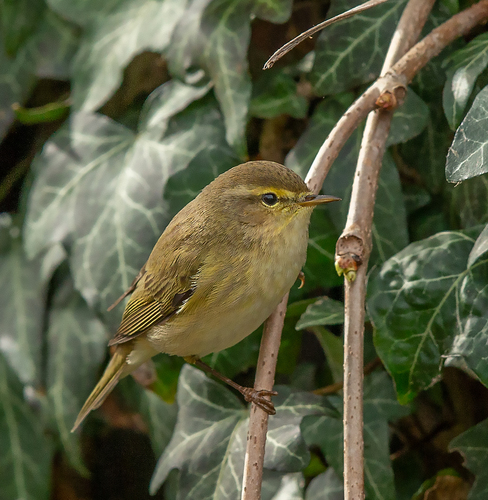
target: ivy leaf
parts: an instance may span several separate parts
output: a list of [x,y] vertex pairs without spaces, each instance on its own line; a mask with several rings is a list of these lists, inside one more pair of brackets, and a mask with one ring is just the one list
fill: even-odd
[[57,288],[50,311],[47,335],[47,379],[46,383],[47,397],[61,442],[72,464],[83,471],[84,468],[80,454],[78,437],[70,432],[77,415],[96,382],[97,371],[106,353],[107,335],[104,327],[75,290],[71,279],[67,274]]
[[103,311],[127,288],[144,262],[170,216],[167,204],[161,204],[161,197],[166,183],[173,174],[186,168],[193,158],[210,146],[222,144],[224,140],[220,114],[212,103],[189,108],[172,119],[163,138],[159,134],[161,124],[147,121],[137,134],[101,115],[80,113],[72,114],[70,125],[65,127],[48,142],[36,163],[36,177],[31,192],[25,227],[26,247],[29,254],[34,255],[55,242],[72,242],[71,266],[77,288],[89,304],[99,306]]
[[343,324],[344,320],[344,305],[342,302],[331,299],[328,297],[323,297],[308,306],[304,314],[300,318],[296,325],[296,329],[299,330],[307,328],[311,326],[324,325],[332,325]]
[[[177,398],[179,409],[175,431],[172,439],[159,461],[153,476],[150,489],[152,493],[156,492],[165,480],[172,469],[179,468],[178,481],[178,498],[206,499],[215,497],[232,499],[238,497],[241,489],[248,422],[248,413],[236,397],[224,387],[211,380],[199,370],[185,364],[180,375]],[[323,414],[326,410],[321,404],[321,398],[305,393],[291,394],[287,388],[279,387],[280,396],[275,400],[277,414],[269,423],[268,441],[266,447],[265,468],[286,472],[298,471],[305,466],[309,459],[308,450],[299,432],[299,425],[304,415],[316,413]]]
[[98,18],[104,18],[115,12],[123,6],[134,0],[109,0],[101,4],[95,0],[86,0],[82,3],[69,0],[45,0],[50,8],[64,18],[85,28],[86,28]]
[[488,86],[481,90],[477,95],[470,110],[457,130],[451,147],[447,156],[446,171],[446,177],[449,182],[459,182],[488,172],[488,164],[485,160],[488,153],[488,141],[484,132],[488,124]]
[[462,228],[469,228],[480,224],[484,224],[488,222],[488,174],[484,174],[464,181],[459,186],[453,186],[448,195],[449,204],[452,214],[456,214],[459,218],[460,224]]
[[[399,418],[407,414],[410,410],[400,406],[396,400],[392,384],[387,374],[383,372],[375,372],[365,378],[364,407],[364,443],[365,465],[365,480],[366,498],[382,498],[386,500],[395,500],[395,489],[393,479],[393,472],[389,455],[389,433],[388,422]],[[335,396],[328,399],[337,410],[336,416],[309,416],[304,419],[302,425],[302,431],[308,445],[314,444],[319,445],[327,461],[333,468],[337,475],[342,478],[343,472],[343,439],[342,400]]]
[[449,446],[449,451],[459,451],[464,458],[464,464],[476,477],[475,481],[469,493],[469,500],[482,500],[486,498],[488,493],[488,480],[486,470],[486,463],[488,459],[488,420],[485,420],[472,427],[452,440]]
[[143,0],[120,2],[117,8],[103,15],[97,11],[97,16],[89,25],[73,64],[73,84],[72,97],[75,108],[86,112],[97,110],[114,92],[122,80],[123,70],[134,56],[146,50],[160,52],[167,48],[174,28],[186,9],[186,0]]
[[483,384],[488,385],[488,369],[486,365],[486,333],[488,329],[488,321],[486,315],[486,308],[488,304],[488,291],[486,285],[488,281],[488,255],[486,251],[488,244],[488,230],[486,226],[477,239],[469,254],[466,273],[459,286],[458,311],[459,316],[458,331],[450,351],[450,356],[446,361],[447,366],[453,365],[467,368],[481,380]]
[[303,500],[303,492],[305,481],[301,473],[295,473],[283,474],[278,472],[267,470],[263,470],[263,480],[261,490],[261,496],[262,500]]
[[426,128],[422,134],[405,144],[402,144],[398,147],[402,157],[407,164],[417,165],[419,157],[424,159],[421,168],[418,168],[418,173],[428,189],[432,193],[440,193],[445,187],[445,159],[452,141],[452,133],[448,125],[445,117],[440,108],[440,97],[437,95],[438,104],[434,101],[429,104],[429,114],[427,118]]
[[488,34],[484,33],[474,39],[461,49],[453,53],[449,58],[444,61],[444,65],[449,67],[447,72],[448,77],[444,87],[443,96],[443,106],[446,117],[452,130],[456,130],[461,121],[466,106],[476,81],[481,72],[485,69],[488,64]]
[[[383,4],[331,26],[320,34],[317,40],[315,61],[310,76],[315,92],[319,95],[329,95],[349,90],[362,84],[371,81],[377,77],[381,69],[386,51],[391,38],[406,2],[402,0],[395,2],[388,2]],[[340,2],[334,2],[327,16],[332,17],[358,5],[358,0],[347,0]]]
[[52,445],[45,436],[42,421],[37,413],[24,398],[24,387],[0,353],[0,446],[2,450],[2,466],[0,470],[0,497],[7,499],[46,500],[50,497],[49,489],[50,483],[50,470],[53,453]]
[[2,241],[2,247],[0,251],[0,279],[2,283],[9,283],[11,287],[2,287],[2,297],[0,301],[0,350],[3,355],[22,383],[38,387],[41,383],[41,362],[43,319],[46,297],[46,281],[43,275],[43,271],[50,274],[65,256],[59,254],[50,263],[46,257],[44,266],[42,257],[32,261],[27,259],[22,248],[22,243],[20,237],[20,229],[8,215],[4,214],[0,221]]
[[282,70],[272,70],[264,73],[253,87],[253,93],[249,110],[251,115],[260,118],[272,118],[283,114],[287,114],[295,118],[305,118],[308,110],[308,103],[305,97],[297,94],[297,84],[291,75],[287,74]]
[[[25,101],[35,84],[36,77],[43,78],[66,79],[69,74],[69,66],[77,45],[77,34],[73,26],[58,17],[48,9],[43,9],[34,31],[21,46],[14,57],[9,57],[5,52],[5,47],[0,45],[0,64],[2,71],[0,78],[0,139],[14,120],[14,114],[11,108],[12,104]],[[21,15],[16,4],[15,8],[16,16]],[[28,9],[36,14],[36,8]]]
[[[400,402],[410,402],[419,391],[431,386],[439,379],[443,358],[450,352],[458,330],[458,317],[469,325],[479,313],[475,307],[475,300],[483,300],[484,294],[472,296],[463,292],[469,282],[475,285],[471,268],[466,269],[467,259],[479,230],[475,228],[469,232],[445,232],[412,244],[386,262],[379,273],[370,283],[368,294],[368,310],[375,326],[375,345],[378,353],[394,380]],[[454,350],[457,356],[462,356],[459,344]],[[479,330],[475,328],[468,335],[475,336]],[[476,263],[477,273],[481,272],[480,263]],[[466,309],[472,309],[470,315]]]
[[426,126],[429,115],[429,109],[427,105],[410,87],[407,92],[404,104],[398,109],[394,113],[387,141],[387,147],[396,144],[406,142],[420,134]]
[[247,53],[250,37],[250,14],[247,2],[235,2],[227,0],[213,0],[203,12],[202,21],[202,29],[208,37],[203,56],[210,75],[215,85],[215,92],[223,113],[226,127],[226,138],[228,143],[235,147],[236,151],[242,155],[245,151],[244,135],[248,109],[251,93],[251,84],[248,72]]
[[169,205],[169,213],[173,216],[200,193],[203,188],[211,182],[219,175],[227,170],[231,167],[239,164],[240,160],[235,153],[227,144],[222,141],[222,143],[208,144],[206,148],[198,152],[185,169],[178,172],[169,179],[164,190],[164,199],[168,201]]
[[[130,408],[141,415],[147,426],[152,448],[156,456],[160,455],[164,450],[168,444],[173,433],[177,414],[177,405],[173,403],[169,403],[165,401],[155,392],[144,388],[135,381],[133,377],[126,377],[119,382],[119,389],[123,396],[124,400]],[[155,384],[157,385],[165,380],[161,380],[161,373],[158,369],[158,379]],[[162,355],[154,358],[155,363],[166,355]],[[165,368],[169,368],[166,364]]]
[[13,56],[24,42],[35,30],[37,25],[42,17],[42,14],[45,7],[44,3],[40,1],[21,0],[16,2],[3,2],[0,6],[0,16],[2,28],[2,35],[5,48],[8,55]]
[[304,294],[319,287],[330,287],[339,286],[344,282],[342,278],[338,276],[334,269],[335,247],[339,234],[328,213],[328,207],[324,209],[316,209],[312,214],[309,232],[309,236],[307,254],[307,259],[303,269],[305,276],[305,286],[300,290],[294,286],[290,292],[290,298],[293,298],[300,293]]
[[306,492],[305,500],[344,500],[344,488],[343,483],[339,478],[332,467],[329,467],[326,471],[314,478],[309,485]]
[[259,18],[277,24],[285,23],[290,17],[292,12],[293,0],[254,0],[254,13]]

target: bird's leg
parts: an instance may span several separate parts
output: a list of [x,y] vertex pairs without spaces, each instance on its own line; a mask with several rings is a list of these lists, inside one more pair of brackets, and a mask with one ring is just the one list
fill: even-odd
[[301,283],[299,287],[299,289],[303,288],[303,287],[305,284],[305,275],[303,271],[300,271],[298,275],[297,279],[299,279]]
[[278,395],[277,391],[257,390],[253,388],[244,387],[236,383],[227,377],[226,377],[215,370],[195,356],[188,356],[183,359],[188,362],[197,366],[206,372],[209,373],[220,380],[234,388],[242,394],[246,402],[251,402],[253,403],[264,411],[269,415],[275,415],[276,411],[272,402],[267,398]]

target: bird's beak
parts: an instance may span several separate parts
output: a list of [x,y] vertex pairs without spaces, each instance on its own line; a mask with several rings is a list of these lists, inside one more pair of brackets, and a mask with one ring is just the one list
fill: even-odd
[[333,196],[325,195],[321,195],[307,194],[302,200],[298,202],[298,205],[303,206],[316,206],[316,205],[328,203],[336,201],[341,201],[341,199]]

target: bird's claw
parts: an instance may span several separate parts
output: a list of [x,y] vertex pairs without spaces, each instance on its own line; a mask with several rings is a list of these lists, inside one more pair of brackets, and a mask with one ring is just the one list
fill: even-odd
[[250,402],[253,403],[264,411],[269,415],[275,415],[276,411],[272,402],[265,397],[269,397],[278,395],[277,391],[260,390],[256,390],[253,388],[242,388],[244,389],[242,393],[246,402]]

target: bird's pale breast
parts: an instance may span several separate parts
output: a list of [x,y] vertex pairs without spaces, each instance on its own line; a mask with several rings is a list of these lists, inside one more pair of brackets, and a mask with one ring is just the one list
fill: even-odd
[[[254,260],[255,255],[240,255],[233,260],[229,259],[221,262],[218,268],[209,266],[209,272],[205,274],[205,266],[197,278],[195,293],[181,311],[163,325],[153,326],[146,339],[159,351],[184,357],[189,356],[201,357],[227,348],[239,342],[262,324],[295,282],[306,258],[309,215],[305,213],[300,217],[295,217],[290,223],[285,232],[278,235],[263,250],[259,257],[259,267]],[[294,238],[290,242],[290,231]]]

